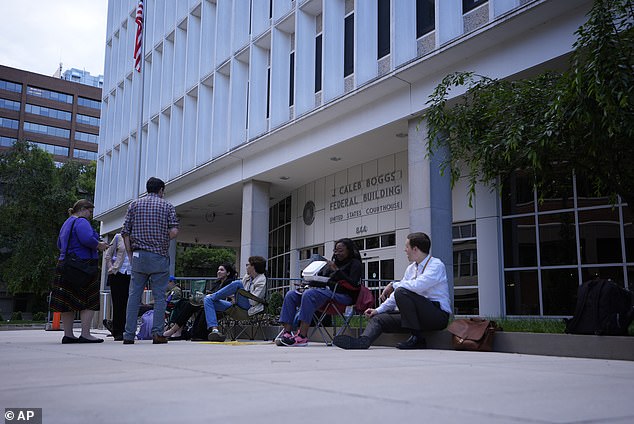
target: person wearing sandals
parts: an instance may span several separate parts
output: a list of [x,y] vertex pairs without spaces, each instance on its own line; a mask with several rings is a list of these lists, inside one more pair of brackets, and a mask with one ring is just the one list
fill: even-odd
[[[335,243],[332,260],[327,262],[325,275],[329,279],[326,287],[316,287],[307,289],[302,292],[291,290],[285,295],[280,316],[280,321],[284,327],[282,333],[275,339],[275,344],[279,346],[290,346],[299,347],[308,345],[308,330],[315,311],[322,307],[331,299],[340,304],[351,305],[355,302],[363,275],[363,267],[360,254],[353,241],[348,238],[342,238]],[[295,334],[291,333],[297,310],[299,310],[299,328]]]
[[[50,307],[51,312],[60,312],[64,329],[63,344],[78,343],[100,343],[105,340],[90,335],[90,329],[95,311],[99,310],[99,275],[98,272],[86,287],[79,288],[71,281],[66,281],[62,276],[60,267],[66,255],[74,255],[79,258],[94,265],[98,263],[98,252],[108,249],[108,243],[100,241],[99,235],[93,228],[89,220],[94,210],[94,205],[86,199],[80,199],[68,211],[69,217],[61,227],[57,243],[60,253],[53,286]],[[81,322],[81,333],[79,337],[75,337],[73,329],[74,319],[78,311]]]
[[[224,311],[235,304],[239,307],[248,311],[249,316],[255,314],[263,310],[264,305],[237,294],[239,289],[243,289],[260,298],[264,298],[266,287],[266,277],[264,273],[266,269],[266,259],[260,256],[253,256],[248,259],[246,266],[247,272],[243,279],[234,281],[212,294],[205,296],[203,303],[209,333],[208,337],[208,341],[223,342],[226,337],[218,329],[217,311]],[[232,297],[232,301],[223,300],[228,297]]]
[[[189,301],[178,303],[183,305],[175,314],[172,327],[165,331],[163,335],[168,338],[179,339],[181,338],[181,332],[183,327],[191,317],[194,314],[200,310],[202,315],[205,312],[201,310],[204,306],[200,304],[195,304]],[[217,274],[217,279],[212,285],[209,292],[211,294],[224,287],[236,279],[236,273],[232,264],[224,263],[218,267]]]

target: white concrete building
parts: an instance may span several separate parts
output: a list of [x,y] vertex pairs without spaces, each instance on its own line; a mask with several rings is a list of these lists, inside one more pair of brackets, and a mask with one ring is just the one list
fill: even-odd
[[[271,277],[298,277],[305,260],[315,251],[329,256],[336,238],[351,237],[361,245],[368,280],[400,278],[407,262],[402,248],[408,232],[425,231],[432,237],[432,253],[444,261],[454,285],[455,311],[462,314],[559,316],[571,314],[577,285],[591,275],[613,276],[627,283],[634,261],[625,259],[634,252],[630,227],[622,225],[624,208],[612,208],[608,200],[586,197],[579,175],[562,191],[546,194],[543,204],[519,175],[500,197],[483,186],[470,208],[464,183],[451,190],[448,180],[439,174],[437,157],[426,158],[425,125],[419,118],[434,87],[449,73],[462,70],[499,78],[526,77],[548,69],[565,67],[575,39],[574,31],[584,22],[591,0],[145,0],[144,79],[133,68],[136,0],[111,0],[109,4],[102,116],[97,177],[96,212],[104,234],[118,230],[135,191],[135,169],[140,162],[140,194],[144,192],[146,178],[156,176],[167,182],[166,198],[175,205],[181,221],[180,241],[234,247],[239,255],[238,269],[243,270],[245,258],[256,253],[268,258]],[[141,162],[137,161],[139,98],[143,92]]]

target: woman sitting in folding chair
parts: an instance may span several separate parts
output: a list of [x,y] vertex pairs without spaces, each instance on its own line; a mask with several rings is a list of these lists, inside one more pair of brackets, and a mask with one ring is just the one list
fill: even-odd
[[[236,280],[212,294],[205,296],[204,301],[204,308],[207,325],[209,332],[208,341],[223,342],[226,337],[218,329],[218,323],[216,311],[225,311],[234,304],[243,309],[248,310],[250,316],[264,309],[264,305],[239,294],[238,290],[243,289],[260,298],[264,297],[266,289],[266,277],[264,274],[266,267],[266,260],[260,256],[253,256],[248,258],[247,269],[247,273],[242,280]],[[228,301],[223,299],[233,296],[233,301]]]
[[[175,312],[171,321],[174,325],[165,331],[163,335],[172,339],[182,339],[182,329],[195,313],[201,311],[203,307],[202,303],[196,303],[193,299],[193,292],[191,301],[179,302],[179,308]],[[217,270],[217,280],[215,280],[207,293],[211,294],[224,287],[236,279],[236,273],[232,264],[225,262],[220,265]],[[203,317],[198,319],[204,320],[204,311],[202,311]],[[208,327],[204,326],[203,331]]]
[[[348,238],[338,240],[335,244],[333,257],[319,274],[329,277],[326,287],[317,287],[309,288],[301,292],[297,290],[291,290],[286,294],[281,310],[280,321],[284,327],[282,334],[275,341],[278,346],[306,346],[308,342],[307,335],[314,312],[331,301],[345,305],[351,305],[355,302],[361,282],[363,271],[360,254],[352,240]],[[295,319],[297,308],[299,308],[299,329],[294,335],[291,328]]]

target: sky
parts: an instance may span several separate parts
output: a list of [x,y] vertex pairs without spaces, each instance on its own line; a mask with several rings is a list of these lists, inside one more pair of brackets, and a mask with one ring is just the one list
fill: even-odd
[[84,69],[94,76],[103,75],[104,69],[107,11],[107,0],[0,0],[0,64],[45,75],[52,76],[62,61],[64,70],[72,68]]

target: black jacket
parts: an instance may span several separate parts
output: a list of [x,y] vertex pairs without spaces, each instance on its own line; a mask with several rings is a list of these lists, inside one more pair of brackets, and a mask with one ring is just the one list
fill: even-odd
[[[329,277],[328,287],[335,290],[335,292],[350,295],[355,302],[364,272],[364,268],[360,260],[355,258],[352,258],[346,262],[335,262],[339,270],[333,271],[328,267],[322,274]],[[342,280],[346,282],[355,289],[352,289],[345,287],[341,284],[337,284]]]

